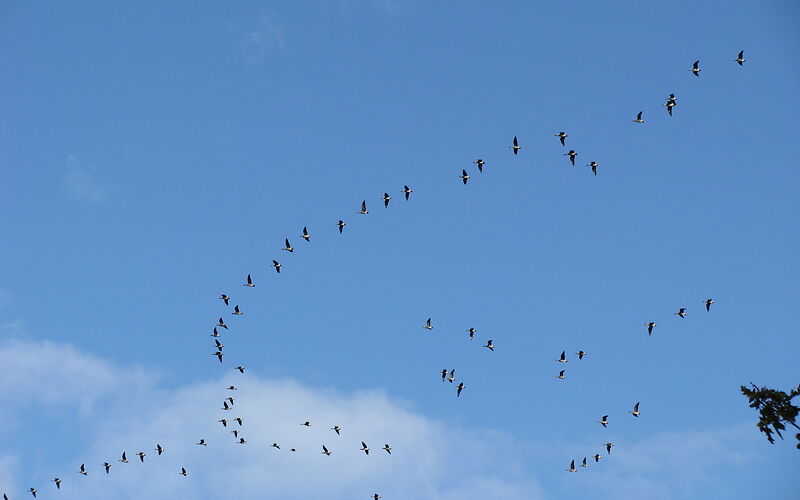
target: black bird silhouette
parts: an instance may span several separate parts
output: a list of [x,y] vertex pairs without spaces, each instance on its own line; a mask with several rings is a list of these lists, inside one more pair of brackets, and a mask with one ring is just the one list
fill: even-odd
[[404,188],[402,192],[405,196],[405,198],[408,202],[410,194],[414,191],[411,189],[406,185],[404,185]]
[[512,146],[509,146],[510,150],[511,148],[513,152],[516,156],[517,155],[519,150],[523,147],[519,146],[517,136],[514,136],[513,142]]
[[485,161],[481,159],[479,159],[473,162],[473,164],[474,162],[477,166],[480,173],[482,173],[483,166],[485,163]]
[[743,55],[744,53],[743,49],[742,51],[740,51],[737,57],[738,58],[733,61],[737,62],[741,67],[743,64],[746,60]]
[[462,180],[464,185],[466,185],[470,177],[465,170],[462,169],[462,174],[460,177]]
[[346,225],[346,223],[341,220],[339,220],[337,224],[340,235],[341,233],[342,235],[343,229]]
[[569,135],[562,131],[557,134],[554,135],[559,138],[562,145],[563,146],[565,146],[565,138]]
[[278,274],[280,273],[281,264],[278,261],[274,260],[273,259],[272,268],[273,266]]

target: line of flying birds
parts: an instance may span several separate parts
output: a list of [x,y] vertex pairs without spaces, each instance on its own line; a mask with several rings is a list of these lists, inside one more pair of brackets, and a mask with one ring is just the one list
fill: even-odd
[[[212,353],[222,364],[224,346],[219,340],[220,336],[218,328],[229,329],[221,316],[211,335],[214,339],[216,351]],[[666,101],[663,105],[671,117],[678,100],[674,93],[670,93]],[[455,382],[455,369],[443,369],[441,373],[442,381]],[[516,135],[508,148],[517,156],[522,148]],[[235,398],[227,397],[223,402],[222,411],[232,410]],[[694,75],[699,77],[702,70],[698,59],[689,70]],[[571,149],[564,154],[573,166],[578,153]],[[219,419],[224,428],[229,421],[236,421],[240,427],[245,419],[240,417],[229,419]],[[413,191],[408,185],[404,185],[401,193],[408,202]],[[307,242],[311,242],[311,236],[306,225],[299,236]],[[286,237],[282,250],[292,254],[295,249]],[[567,132],[561,131],[556,134],[562,146],[566,146]],[[746,60],[742,49],[734,60],[741,67]],[[481,174],[486,163],[482,158],[473,162]],[[231,430],[240,445],[248,443],[244,437],[239,437],[239,430]],[[356,214],[365,215],[369,213],[365,199]],[[464,168],[460,177],[465,186],[471,177]],[[392,198],[386,191],[381,198],[387,209]],[[256,286],[249,273],[243,286],[251,288]],[[279,275],[282,265],[279,261],[273,259],[271,265]],[[657,325],[656,322],[644,323],[650,336]],[[585,165],[591,167],[593,174],[597,175],[598,162],[592,161]],[[633,122],[644,124],[643,111],[639,111]],[[673,314],[685,319],[687,308],[681,308]],[[340,219],[337,223],[338,230],[341,235],[347,223]],[[56,477],[51,480],[55,485],[57,490],[61,489],[62,479]],[[635,417],[640,416],[638,401],[630,412]],[[101,466],[106,474],[110,473],[111,463],[105,461]],[[226,306],[230,304],[230,297],[224,293],[219,296]],[[89,473],[84,463],[76,472],[84,476]],[[605,428],[608,424],[608,415],[604,415],[598,422]],[[323,443],[321,454],[329,456],[333,453]],[[232,315],[240,316],[244,314],[236,303]],[[708,312],[714,301],[710,298],[703,301]],[[457,398],[466,386],[461,381],[457,387]],[[363,440],[361,450],[368,456],[370,449]],[[568,472],[576,472],[575,460],[571,460]],[[493,341],[489,339],[484,348],[494,351]],[[155,450],[159,456],[166,450],[158,443]],[[129,462],[124,451],[118,462],[125,464]],[[428,318],[423,328],[432,330],[431,318]],[[182,466],[178,474],[185,477],[190,473]],[[467,332],[472,340],[477,330],[471,327]],[[567,362],[566,351],[562,351],[559,362]],[[604,445],[609,455],[614,444],[609,442]],[[141,451],[136,454],[143,464],[146,454]],[[392,450],[387,442],[382,449],[390,455]],[[37,497],[38,490],[32,487],[28,489],[33,497]],[[245,373],[245,367],[240,365],[234,368],[241,373]],[[337,425],[331,428],[340,436],[341,427]],[[577,354],[580,360],[589,353],[578,351]],[[585,456],[579,467],[589,467]],[[207,446],[205,439],[200,439],[196,444],[202,446]],[[564,369],[555,378],[565,379]],[[601,454],[592,456],[597,463],[601,458]],[[372,497],[375,500],[383,498],[376,492]],[[271,447],[280,449],[279,443],[272,443]],[[311,423],[307,421],[299,425],[309,427]],[[8,494],[4,493],[3,500],[9,500]],[[229,386],[227,390],[236,390],[236,386]],[[291,448],[293,452],[298,450]]]

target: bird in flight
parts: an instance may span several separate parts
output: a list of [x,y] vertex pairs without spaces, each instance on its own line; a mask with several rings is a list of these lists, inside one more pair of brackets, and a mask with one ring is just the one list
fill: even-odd
[[479,159],[473,162],[474,163],[475,163],[480,173],[482,173],[483,169],[483,165],[485,165],[485,161],[481,159]]
[[575,165],[574,161],[577,154],[574,150],[571,149],[568,153],[563,154],[564,156],[568,156],[570,161],[573,166]]
[[302,426],[310,427],[311,425],[312,424],[308,421],[306,421],[300,424]]
[[34,487],[29,488],[29,489],[33,497],[36,498],[37,496],[37,491]]
[[707,311],[710,311],[710,307],[714,302],[714,300],[710,298],[703,301],[705,305]]
[[428,318],[425,325],[425,326],[422,327],[428,330],[432,330],[434,328],[431,324],[431,318]]
[[280,449],[280,445],[277,443],[272,443],[271,447],[273,447],[277,449]]
[[381,199],[385,202],[384,203],[385,208],[388,208],[390,200],[392,199],[390,195],[389,194],[385,192]]
[[564,376],[565,370],[562,370],[558,373],[560,374],[555,377],[562,380],[565,379],[565,374]]
[[370,450],[370,449],[366,444],[364,441],[361,442],[362,446],[361,451],[364,451],[366,455],[368,455]]
[[607,453],[610,454],[611,452],[611,450],[614,445],[613,443],[607,442],[609,443],[605,443],[606,449],[607,449]]
[[600,462],[598,461],[603,457],[599,454],[595,454],[593,458],[594,458],[596,462]]
[[454,374],[455,370],[456,369],[451,369],[451,370],[447,379],[450,383],[453,383],[455,380]]
[[330,429],[335,431],[337,435],[340,435],[340,432],[341,428],[337,425],[336,425]]
[[462,391],[466,386],[465,386],[462,381],[457,387],[457,397],[460,397],[460,395]]
[[560,358],[556,361],[561,362],[568,362],[568,360],[566,358],[565,351],[562,351]]
[[280,273],[281,264],[278,261],[274,260],[273,259],[272,268],[273,266],[278,274]]
[[373,500],[380,500],[378,499],[383,498],[377,493],[376,493],[372,496]]
[[467,330],[466,331],[469,335],[470,340],[473,340],[474,336],[474,334],[478,331],[474,328],[470,328]]
[[557,134],[554,135],[559,138],[562,145],[563,146],[565,146],[565,140],[567,136],[569,135],[562,131]]
[[686,308],[680,308],[678,312],[677,312],[673,314],[677,315],[683,319],[686,315]]
[[608,419],[608,415],[604,415],[601,420],[597,421],[597,423],[599,423],[605,428],[607,428],[608,423],[609,423],[607,419]]
[[575,354],[579,356],[579,360],[582,360],[584,356],[588,355],[588,353],[581,350],[580,350]]
[[207,442],[206,444],[205,439],[201,439],[195,444],[202,446],[207,446]]
[[291,245],[288,239],[289,238],[285,238],[285,245],[282,249],[282,250],[287,251],[291,253],[293,253],[294,249]]
[[744,50],[740,51],[737,57],[738,58],[733,61],[737,62],[741,67],[743,64],[746,60],[744,57]]
[[216,356],[221,364],[223,361],[223,353],[221,350],[217,350],[219,351],[213,353],[212,355]]
[[442,381],[445,381],[447,376],[447,369],[443,369],[441,373],[441,377]]
[[234,315],[241,315],[244,313],[240,311],[238,304],[236,305],[235,306],[234,311],[231,313]]
[[490,349],[488,350],[494,351],[493,341],[490,339],[484,347]]
[[519,150],[522,149],[522,146],[519,146],[517,136],[514,136],[513,142],[512,146],[508,146],[508,148],[512,149],[513,153],[517,155]]
[[143,452],[141,451],[137,453],[137,456],[139,456],[140,460],[143,464],[144,460],[144,457],[147,455]]
[[80,469],[76,472],[85,476],[88,474],[88,473],[85,467],[85,464],[81,464]]
[[677,102],[677,98],[676,98],[674,93],[671,93],[669,96],[667,101],[664,105],[667,109],[669,116],[672,116],[673,112],[673,107],[676,106]]
[[467,185],[467,183],[470,177],[466,171],[462,169],[462,174],[460,177],[462,180],[464,185]]
[[388,443],[387,444],[386,443],[382,449],[387,452],[387,453],[391,455],[392,448],[390,447]]
[[699,77],[702,70],[699,67],[699,60],[698,60],[693,63],[693,64],[692,68],[690,70],[694,75]]
[[54,482],[58,490],[59,488],[60,490],[60,485],[62,481],[61,482],[60,478],[57,477],[53,479],[52,482]]
[[405,184],[402,192],[404,195],[406,200],[408,201],[409,199],[410,194],[414,191],[411,189],[406,185]]
[[220,354],[223,349],[224,345],[217,339],[215,339],[215,346]]
[[358,214],[369,214],[368,210],[367,212],[366,201],[364,200],[361,205],[361,210],[356,212]]
[[227,329],[228,329],[227,325],[224,323],[224,319],[221,317],[220,316],[219,321],[217,327],[221,327]]
[[188,475],[188,474],[187,470],[183,467],[182,467],[180,472],[179,474],[184,476],[184,477]]
[[239,372],[243,374],[245,370],[245,367],[243,366],[238,366],[234,368],[239,371]]
[[333,453],[332,452],[331,453],[323,443],[322,448],[323,449],[322,454],[329,456]]
[[157,453],[159,456],[165,451],[163,447],[159,444],[158,443],[155,449],[157,452]]
[[232,385],[227,387],[228,390],[239,390],[234,386]]
[[640,111],[637,115],[636,119],[634,120],[633,121],[633,122],[640,123],[644,123],[644,121],[642,118],[643,111]]
[[254,287],[255,285],[253,282],[253,281],[250,274],[247,275],[246,283],[243,285],[249,287]]
[[221,423],[222,423],[223,427],[227,427],[228,420],[226,419],[221,419],[217,421]]
[[221,294],[219,298],[224,301],[225,305],[229,305],[229,296],[228,296],[225,294]]
[[236,417],[234,419],[240,427],[243,425],[243,418],[241,417]]
[[218,332],[216,327],[214,327],[212,334],[210,336],[218,338],[220,336]]
[[597,168],[599,165],[594,161],[593,161],[586,165],[591,167],[592,171],[595,176],[597,175]]
[[640,415],[639,408],[639,402],[637,402],[634,406],[632,411],[628,412],[631,413],[634,417],[638,417]]
[[582,461],[581,467],[589,467],[589,465],[587,463],[587,459],[585,456]]
[[231,410],[231,407],[229,406],[227,401],[223,401],[223,407],[220,409],[223,410],[227,411]]
[[654,322],[648,322],[650,323],[645,323],[645,327],[646,325],[648,329],[648,333],[649,337],[651,335],[654,328],[654,327],[658,325]]
[[577,470],[575,467],[574,459],[573,461],[572,459],[569,470],[568,468],[566,471],[571,472],[577,472]]
[[105,472],[108,474],[110,471],[111,464],[107,462],[104,462],[103,467],[105,468]]
[[121,459],[118,460],[119,462],[124,463],[128,463],[128,459],[126,457],[126,452],[123,452],[122,455]]
[[310,242],[310,240],[311,238],[306,226],[303,229],[303,233],[301,236],[305,241]]
[[[243,437],[239,439],[238,444],[242,444],[242,445],[247,443],[244,437]],[[238,431],[236,433],[238,436]]]
[[343,230],[343,229],[346,225],[346,223],[341,220],[339,220],[337,224],[340,234],[342,234]]

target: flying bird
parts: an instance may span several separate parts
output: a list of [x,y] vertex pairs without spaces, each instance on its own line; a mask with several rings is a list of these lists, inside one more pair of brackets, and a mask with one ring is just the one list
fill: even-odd
[[573,166],[575,165],[574,161],[577,154],[574,150],[571,150],[567,153],[563,154],[564,156],[568,156],[570,161]]
[[574,459],[573,461],[572,459],[569,470],[568,468],[566,471],[571,472],[577,472],[577,470],[575,467]]
[[234,419],[240,427],[243,425],[243,418],[241,417],[236,417]]
[[238,390],[235,386],[231,385],[232,386],[227,387],[228,390]]
[[649,336],[651,335],[654,328],[654,327],[658,325],[654,322],[648,322],[650,323],[645,323],[645,326],[647,326]]
[[235,398],[233,397],[227,397],[226,400],[230,402],[231,406],[233,406]]
[[699,60],[698,60],[693,63],[693,64],[692,68],[690,70],[694,75],[699,77],[702,70],[699,67]]
[[465,386],[462,381],[458,386],[457,389],[457,397],[460,397],[460,395],[462,391],[466,386]]
[[231,407],[229,406],[227,401],[223,401],[223,407],[220,409],[226,411],[231,410]]
[[[60,485],[62,481],[61,482],[60,478],[57,477],[53,479],[52,482],[54,482],[58,490],[59,488],[60,490]],[[4,498],[5,498],[7,499],[8,498],[4,496]]]
[[565,146],[565,140],[567,136],[569,135],[562,131],[557,134],[554,135],[559,138],[562,145],[563,146]]
[[280,274],[281,265],[278,261],[274,260],[273,259],[272,267],[274,267],[277,273]]
[[335,431],[337,435],[340,435],[340,432],[341,428],[337,425],[336,425],[330,429]]
[[362,446],[361,451],[364,451],[366,455],[368,455],[370,450],[369,448],[364,441],[361,442]]
[[711,311],[710,310],[711,305],[714,303],[714,300],[709,298],[703,301],[705,305],[707,311]]
[[382,449],[386,451],[387,453],[391,455],[392,448],[390,447],[388,443],[387,444],[386,443]]
[[478,331],[474,328],[469,328],[469,329],[465,331],[470,334],[469,335],[470,340],[473,340],[474,334]]
[[373,500],[380,500],[378,499],[383,498],[377,493],[376,493],[372,496]]
[[123,452],[122,455],[121,459],[118,460],[119,462],[124,463],[128,463],[128,459],[126,457],[126,452]]
[[595,454],[593,458],[594,458],[596,462],[600,462],[598,461],[603,457],[599,454]]
[[[245,439],[243,437],[239,439],[238,444],[242,444],[242,445],[247,443]],[[238,431],[236,431],[237,436],[238,435]]]
[[255,285],[253,282],[253,281],[250,274],[247,275],[246,283],[243,285],[249,287],[254,287]]
[[223,361],[223,353],[221,350],[217,350],[219,351],[213,353],[212,355],[216,356],[221,364]]
[[310,240],[311,238],[306,226],[305,228],[304,226],[302,237],[305,241],[310,242]]
[[615,444],[609,442],[605,444],[607,451],[608,455],[609,454],[611,453],[611,449],[614,445]]
[[322,454],[329,456],[333,453],[332,452],[331,453],[323,443],[322,448],[323,449]]
[[287,251],[291,253],[293,253],[294,249],[291,245],[288,239],[289,238],[285,238],[285,245],[282,249],[282,250]]
[[218,332],[216,327],[214,327],[213,332],[210,336],[215,337],[220,337],[219,333]]
[[597,421],[597,423],[599,423],[605,428],[607,428],[607,424],[609,423],[607,419],[608,419],[608,415],[604,415],[601,420]]
[[220,343],[218,339],[215,339],[215,347],[216,347],[218,351],[222,351],[224,346],[224,345]]
[[225,294],[221,294],[219,298],[224,301],[225,305],[229,305],[229,296],[228,296]]
[[37,491],[36,489],[31,487],[29,489],[33,497],[36,498],[37,496]]
[[340,235],[341,233],[342,235],[343,229],[346,225],[346,223],[341,220],[339,220],[337,224]]
[[442,381],[445,381],[447,376],[447,369],[443,369],[441,373],[441,377]]
[[564,376],[565,370],[562,370],[558,373],[560,374],[555,377],[562,380],[565,379],[565,374]]
[[467,185],[467,183],[470,177],[466,171],[462,169],[462,175],[459,177],[461,178],[464,185]]
[[231,313],[234,315],[241,315],[244,313],[240,311],[238,304],[236,306],[235,304],[234,312]]
[[494,351],[493,341],[490,339],[484,347],[490,349],[488,350]]
[[107,462],[104,462],[103,466],[104,468],[106,473],[108,474],[110,471],[111,464]]
[[588,353],[581,350],[580,350],[575,354],[579,356],[579,360],[582,360],[584,356],[588,355]]
[[581,467],[589,467],[589,465],[587,463],[587,459],[585,456],[582,461]]
[[157,452],[157,453],[159,456],[165,451],[163,447],[159,444],[158,443],[155,449]]
[[81,464],[79,471],[76,472],[85,476],[88,474],[88,473],[85,467],[85,464]]
[[595,176],[597,175],[597,168],[599,165],[594,161],[593,161],[586,165],[591,167],[592,171]]
[[144,460],[144,457],[147,455],[143,452],[141,451],[137,453],[137,456],[139,456],[140,460],[143,464]]
[[218,325],[215,326],[220,327],[222,327],[226,329],[228,329],[227,325],[225,323],[223,318],[221,317],[220,316]]
[[414,191],[411,189],[406,185],[405,184],[402,192],[405,196],[405,198],[408,202],[410,194]]
[[432,330],[434,328],[431,324],[431,318],[428,318],[425,325],[425,326],[422,327],[428,330]]
[[245,370],[245,367],[243,366],[238,366],[234,368],[239,371],[239,372],[243,374]]
[[568,360],[566,358],[565,351],[562,351],[562,352],[559,359],[556,361],[561,362],[568,362]]
[[508,148],[512,149],[513,153],[517,155],[519,150],[522,149],[522,146],[519,146],[517,137],[515,135],[514,137],[512,146],[508,146]]
[[738,58],[733,61],[737,62],[741,67],[743,64],[746,60],[744,57],[744,50],[740,51],[737,57]]
[[455,380],[454,374],[455,370],[456,369],[451,369],[449,375],[447,379],[450,383],[453,383]]
[[272,443],[271,447],[273,447],[277,449],[280,449],[280,445],[277,443]]
[[642,118],[643,111],[640,111],[637,115],[636,119],[634,120],[633,121],[633,122],[640,123],[644,123],[644,121]]
[[181,469],[180,475],[187,476],[188,474],[187,470],[183,467]]
[[637,402],[634,406],[632,411],[628,412],[631,413],[634,417],[638,417],[640,415],[639,408],[639,402]]
[[221,423],[222,423],[223,427],[227,427],[228,420],[226,419],[221,419],[217,421]]
[[358,214],[369,214],[368,210],[367,212],[366,201],[364,200],[361,205],[361,210],[356,212]]
[[195,443],[198,445],[205,446],[207,446],[207,442],[206,444],[205,439],[200,439],[199,442]]
[[686,315],[686,308],[680,308],[678,312],[677,312],[673,314],[677,315],[683,319]]
[[480,173],[482,173],[483,169],[483,165],[485,165],[485,161],[481,159],[479,159],[473,162],[474,163],[475,163]]
[[300,424],[302,426],[310,427],[311,425],[312,424],[308,421],[306,421]]

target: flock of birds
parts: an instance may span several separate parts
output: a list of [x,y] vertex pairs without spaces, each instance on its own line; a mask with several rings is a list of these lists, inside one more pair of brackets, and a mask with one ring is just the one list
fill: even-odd
[[[212,355],[222,364],[224,346],[220,341],[221,336],[219,329],[229,330],[224,317],[220,317],[211,334],[214,340],[214,351]],[[670,93],[664,105],[670,117],[673,113],[673,109],[677,104],[677,98],[674,93]],[[235,422],[241,428],[245,422],[243,417],[235,417],[230,419],[222,418],[218,420],[226,430],[229,423]],[[233,409],[236,399],[232,396],[226,396],[222,403],[221,411],[229,411]],[[455,382],[455,369],[442,369],[441,374],[442,381]],[[239,429],[229,430],[238,444],[245,445],[247,441]],[[516,156],[523,149],[516,135],[509,147]],[[689,70],[694,75],[699,77],[702,70],[699,60],[694,62]],[[578,153],[571,148],[567,153],[563,153],[574,167]],[[401,193],[408,202],[413,191],[408,185],[404,185]],[[306,225],[299,236],[307,242],[311,242],[311,235]],[[356,214],[365,215],[370,213],[367,208],[366,200],[363,200]],[[282,250],[293,254],[295,249],[286,237]],[[562,146],[566,146],[567,132],[561,131],[556,134]],[[256,286],[251,274],[248,274],[243,286],[251,288]],[[741,67],[745,61],[744,51],[740,51],[734,61]],[[657,323],[652,321],[645,323],[648,335],[652,335]],[[473,162],[481,174],[486,163],[482,158]],[[271,265],[279,275],[283,266],[279,261],[273,259]],[[86,477],[89,473],[85,464],[81,464],[76,473]],[[683,320],[687,314],[687,307],[682,307],[674,314]],[[638,418],[640,414],[638,401],[628,413]],[[609,415],[604,415],[596,422],[607,428],[609,422]],[[230,305],[231,297],[223,293],[218,297],[226,306]],[[632,122],[644,124],[643,111],[639,111]],[[460,177],[465,186],[471,177],[463,168]],[[392,198],[386,191],[381,198],[386,209]],[[460,396],[466,385],[461,380],[456,387],[456,397]],[[321,455],[330,456],[334,453],[322,442]],[[113,465],[109,462],[102,462],[102,471],[109,474]],[[591,167],[593,175],[597,175],[598,162],[592,161],[585,165]],[[51,480],[57,490],[61,490],[62,478],[56,477]],[[348,224],[340,219],[337,223],[338,230],[341,235]],[[236,303],[231,314],[241,317],[244,313]],[[167,450],[157,443],[154,450],[159,457]],[[371,448],[362,440],[360,450],[369,455]],[[433,330],[432,318],[428,318],[423,327],[428,331]],[[609,456],[615,444],[608,442],[603,445]],[[709,298],[702,301],[709,312],[714,299]],[[118,462],[125,464],[130,463],[124,450]],[[143,464],[147,455],[142,450],[135,454]],[[381,449],[391,456],[393,448],[387,443]],[[556,361],[562,363],[568,362],[565,350]],[[478,330],[470,327],[467,332],[471,341]],[[340,437],[342,428],[338,425],[329,428]],[[495,347],[491,338],[484,347],[493,352]],[[184,466],[176,474],[186,477],[190,474]],[[588,353],[580,349],[576,354],[581,361]],[[583,457],[580,468],[589,468],[587,457]],[[576,472],[575,459],[565,471]],[[33,497],[37,497],[39,490],[30,486],[29,491]],[[206,447],[208,443],[202,437],[195,445]],[[245,367],[240,365],[234,368],[241,374],[245,374]],[[598,463],[602,457],[599,452],[591,456]],[[556,377],[562,380],[566,378],[563,368]],[[282,445],[274,441],[270,447],[280,450]],[[310,421],[305,421],[299,425],[307,428],[312,425]],[[370,496],[375,500],[382,498],[380,494],[376,493]],[[230,385],[225,390],[236,391],[237,387]],[[4,492],[2,500],[10,500],[9,496]],[[289,448],[291,452],[297,452],[297,448]]]

